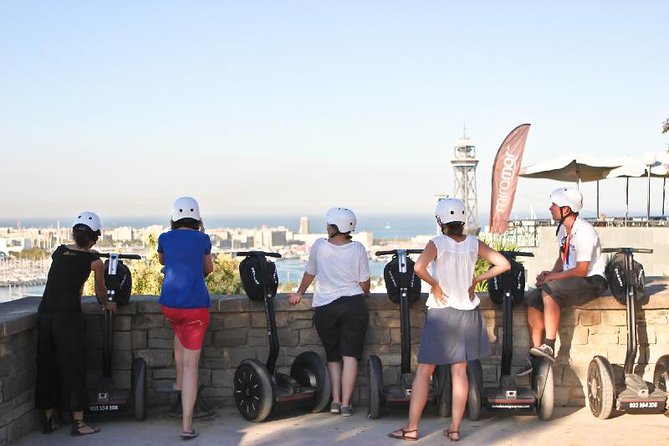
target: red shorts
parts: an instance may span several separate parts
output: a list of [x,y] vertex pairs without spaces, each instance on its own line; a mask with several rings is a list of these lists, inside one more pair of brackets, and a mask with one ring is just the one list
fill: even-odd
[[185,348],[191,350],[199,350],[203,347],[204,336],[210,321],[209,308],[181,309],[172,308],[161,305],[161,310],[171,324],[176,336]]

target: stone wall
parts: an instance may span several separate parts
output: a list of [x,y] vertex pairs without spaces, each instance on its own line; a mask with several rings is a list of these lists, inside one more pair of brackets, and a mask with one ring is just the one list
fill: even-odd
[[[563,311],[559,340],[559,353],[555,369],[556,405],[586,405],[586,377],[588,364],[594,355],[603,355],[616,365],[624,362],[626,347],[625,309],[609,295]],[[200,368],[200,380],[205,386],[203,395],[209,403],[221,406],[232,406],[232,378],[239,362],[246,358],[256,358],[262,362],[266,362],[268,351],[264,306],[243,296],[216,296],[212,299],[211,324],[206,337]],[[35,314],[39,298],[29,298],[0,305],[0,446],[4,446],[36,426],[33,400],[35,369]],[[152,390],[175,377],[172,351],[173,334],[153,296],[133,296],[131,303],[121,309],[115,320],[113,370],[115,387],[129,388],[131,362],[134,357],[143,357],[148,362],[149,416],[168,406],[170,397]],[[658,357],[669,352],[669,293],[666,280],[654,280],[648,287],[649,298],[638,313],[640,324],[640,360],[635,369],[652,381],[653,366]],[[382,294],[375,294],[366,299],[371,314],[364,357],[374,353],[381,358],[384,368],[384,382],[396,381],[400,364],[400,325],[398,308]],[[312,350],[324,354],[312,322],[311,302],[308,295],[298,306],[290,306],[285,295],[278,295],[276,301],[276,317],[281,348],[277,363],[280,371],[287,372],[294,358],[302,351]],[[88,385],[93,390],[101,374],[102,313],[92,298],[84,298],[84,310],[87,317],[89,357]],[[493,356],[483,361],[486,382],[492,386],[499,375],[502,331],[500,309],[484,298],[482,308],[493,349]],[[525,358],[529,345],[524,308],[514,310],[514,366],[519,366]],[[411,308],[413,368],[425,314],[425,308],[422,300]],[[354,403],[365,406],[367,393],[366,359],[362,360]],[[621,367],[615,367],[616,375],[621,376]]]

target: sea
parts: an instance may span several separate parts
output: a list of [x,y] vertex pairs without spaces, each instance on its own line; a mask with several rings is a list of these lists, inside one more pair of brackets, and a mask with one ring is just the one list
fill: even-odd
[[[431,214],[358,214],[357,231],[372,231],[375,238],[387,239],[402,238],[410,238],[416,235],[436,233],[435,217]],[[302,215],[308,217],[310,232],[316,233],[325,232],[325,220],[323,215],[296,214],[276,215],[222,215],[203,218],[205,228],[258,228],[262,226],[277,227],[282,226],[297,232]],[[103,230],[127,226],[139,228],[155,225],[169,226],[169,220],[163,216],[147,216],[141,217],[132,216],[128,217],[104,217],[102,221]],[[72,218],[64,218],[53,217],[49,218],[0,218],[0,227],[45,228],[51,228],[69,226]],[[487,219],[480,224],[486,225]]]
[[[431,214],[358,214],[357,231],[372,231],[375,239],[391,241],[409,239],[418,235],[430,235],[438,233],[434,218]],[[211,228],[258,228],[262,226],[277,227],[282,226],[294,231],[298,231],[300,219],[303,215],[234,215],[232,216],[214,216],[204,220],[205,226]],[[155,225],[162,225],[166,227],[169,223],[164,217],[148,216],[146,217],[111,217],[103,220],[103,230],[127,226],[140,228]],[[70,224],[70,218],[46,218],[0,219],[0,227],[45,228],[63,227]],[[304,271],[304,262],[297,259],[279,259],[276,263],[280,283],[285,284],[289,282],[299,283]],[[0,303],[28,296],[41,296],[45,286],[0,287]],[[311,233],[325,232],[325,220],[323,215],[307,215],[309,222],[309,229]],[[387,260],[370,260],[370,273],[372,277],[381,278]]]

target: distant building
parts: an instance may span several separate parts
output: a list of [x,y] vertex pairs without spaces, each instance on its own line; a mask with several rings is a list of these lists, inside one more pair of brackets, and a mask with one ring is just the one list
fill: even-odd
[[308,234],[309,232],[309,220],[307,216],[301,216],[300,221],[298,233],[301,234]]

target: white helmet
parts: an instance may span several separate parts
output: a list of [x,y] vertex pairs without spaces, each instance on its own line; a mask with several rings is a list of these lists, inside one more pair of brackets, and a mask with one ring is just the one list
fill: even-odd
[[325,216],[327,225],[336,225],[340,233],[347,233],[355,230],[357,222],[356,216],[350,209],[341,207],[335,207],[327,211]]
[[466,219],[465,216],[465,206],[462,200],[455,198],[446,198],[438,201],[435,212],[435,215],[440,225],[446,224],[454,222],[460,222],[464,223]]
[[583,206],[583,197],[581,193],[578,189],[569,187],[562,187],[557,189],[551,193],[550,198],[551,202],[556,204],[557,206],[562,207],[567,206],[574,212],[579,212]]
[[190,197],[178,197],[175,201],[172,207],[171,218],[172,221],[175,222],[182,219],[189,218],[196,220],[201,220],[198,202],[194,198]]
[[78,225],[84,225],[91,229],[94,232],[100,232],[101,227],[101,223],[100,219],[97,214],[89,211],[85,211],[80,213],[76,216],[72,225],[73,228]]

